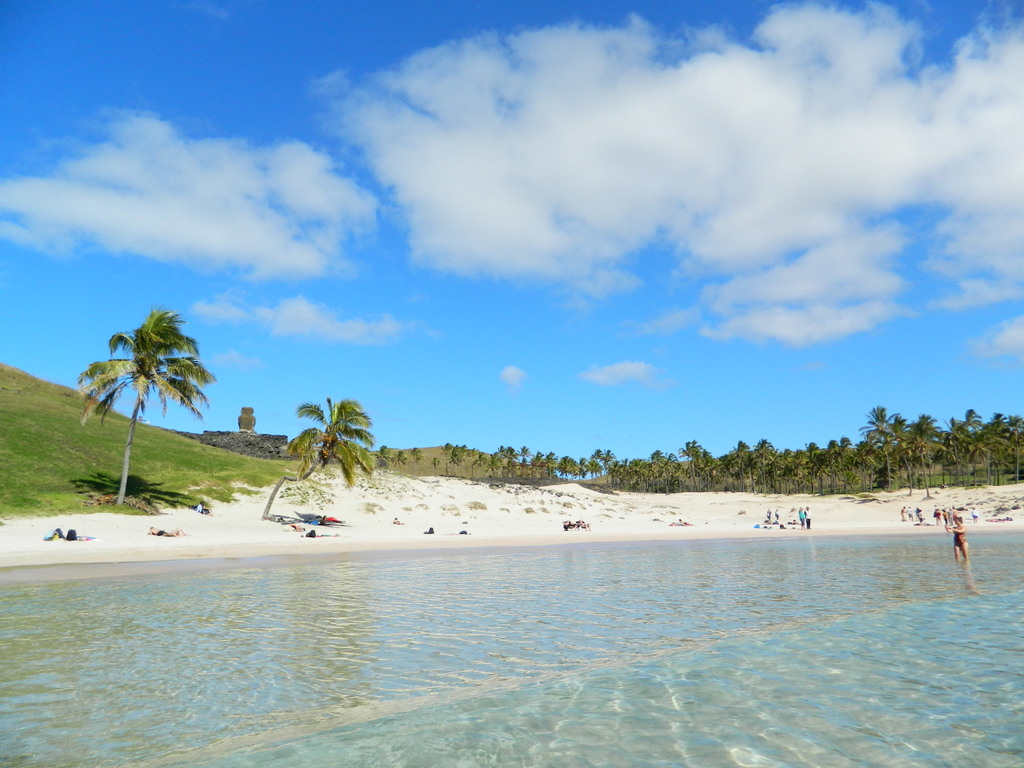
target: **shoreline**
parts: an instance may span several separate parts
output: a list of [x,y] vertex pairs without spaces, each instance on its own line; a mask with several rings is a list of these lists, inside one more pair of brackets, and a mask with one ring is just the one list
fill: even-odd
[[[612,547],[669,545],[743,541],[756,542],[826,538],[907,538],[930,535],[933,543],[939,533],[943,538],[949,535],[942,529],[919,531],[906,528],[877,527],[872,528],[807,531],[793,530],[794,536],[779,536],[780,531],[761,534],[742,532],[710,532],[685,538],[634,536],[601,536],[563,540],[532,538],[515,538],[485,543],[462,539],[449,542],[405,542],[383,547],[367,542],[350,542],[346,547],[312,552],[300,546],[289,551],[256,549],[246,545],[239,545],[236,553],[219,548],[209,552],[183,552],[176,559],[153,559],[148,552],[136,552],[117,560],[89,559],[42,562],[0,566],[0,585],[160,575],[208,570],[223,570],[306,565],[352,560],[403,559],[414,557],[440,557],[453,553],[476,556],[564,549],[575,549],[604,545]],[[1024,531],[1023,527],[1001,529],[987,528],[975,532],[981,537]]]
[[[942,526],[901,523],[900,509],[921,507],[929,523],[934,508],[978,510],[980,523],[973,523],[968,511],[965,515],[968,531],[1024,531],[1024,485],[945,489],[907,494],[906,490],[862,496],[831,497],[718,492],[673,494],[601,493],[577,485],[529,486],[485,484],[452,478],[414,478],[382,473],[352,489],[329,477],[318,484],[330,502],[318,510],[283,500],[273,511],[287,520],[301,521],[303,515],[323,514],[345,520],[343,527],[304,526],[328,534],[311,540],[279,523],[261,520],[262,497],[251,497],[215,507],[213,516],[202,516],[192,510],[172,510],[155,518],[106,512],[7,520],[0,528],[0,584],[87,578],[86,570],[114,576],[120,572],[163,573],[196,568],[259,567],[260,563],[297,564],[347,558],[432,556],[454,552],[490,552],[600,544],[654,544],[683,541],[788,539],[825,536],[948,535]],[[802,506],[812,509],[812,528],[756,529],[768,511],[778,510],[783,524]],[[44,534],[58,527],[96,538],[92,541],[42,541]],[[150,536],[146,533],[153,524],[167,530],[184,529],[188,535],[179,538]],[[562,520],[587,520],[591,531],[562,531]],[[983,522],[994,516],[1012,516],[1013,522]],[[423,535],[427,528],[435,528],[436,535]]]

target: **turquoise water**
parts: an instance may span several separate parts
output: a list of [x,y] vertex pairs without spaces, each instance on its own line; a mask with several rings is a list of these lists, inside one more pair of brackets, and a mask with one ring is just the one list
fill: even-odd
[[854,540],[833,538],[588,546],[475,554],[436,554],[312,564],[0,586],[0,766],[134,766],[305,766],[1024,766],[1024,566],[1024,535],[971,535],[972,566],[955,564],[947,537],[931,535]]

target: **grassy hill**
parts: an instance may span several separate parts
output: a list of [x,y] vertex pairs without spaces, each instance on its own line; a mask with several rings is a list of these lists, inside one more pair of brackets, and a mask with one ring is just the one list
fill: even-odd
[[[117,491],[129,419],[119,414],[109,414],[102,426],[98,417],[81,426],[83,397],[74,390],[38,379],[0,362],[0,518],[20,515],[96,511],[84,504],[90,497]],[[133,448],[128,493],[158,507],[180,506],[196,503],[199,499],[225,501],[244,487],[261,487],[272,483],[292,467],[288,462],[254,459],[213,448],[156,427],[140,424],[137,428]]]

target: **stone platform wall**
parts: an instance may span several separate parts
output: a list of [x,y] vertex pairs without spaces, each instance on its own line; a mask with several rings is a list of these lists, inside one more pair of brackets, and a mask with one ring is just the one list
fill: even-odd
[[231,432],[219,431],[205,431],[201,434],[182,432],[176,432],[181,435],[208,445],[251,457],[268,459],[289,458],[286,449],[289,438],[285,435],[270,435],[236,431]]

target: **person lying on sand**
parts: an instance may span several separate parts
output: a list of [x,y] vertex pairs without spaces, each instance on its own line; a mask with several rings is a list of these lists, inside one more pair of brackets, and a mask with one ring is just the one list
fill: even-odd
[[167,531],[153,527],[149,528],[149,535],[169,537],[173,537],[186,536],[187,534],[180,528],[173,531]]
[[95,537],[79,535],[75,529],[69,529],[66,536],[60,528],[50,531],[43,539],[47,541],[57,540],[74,541],[94,541]]
[[396,525],[404,525],[396,516],[393,521],[393,524]]
[[301,532],[305,532],[306,528],[302,525],[297,523],[292,523],[287,526],[294,531]]

